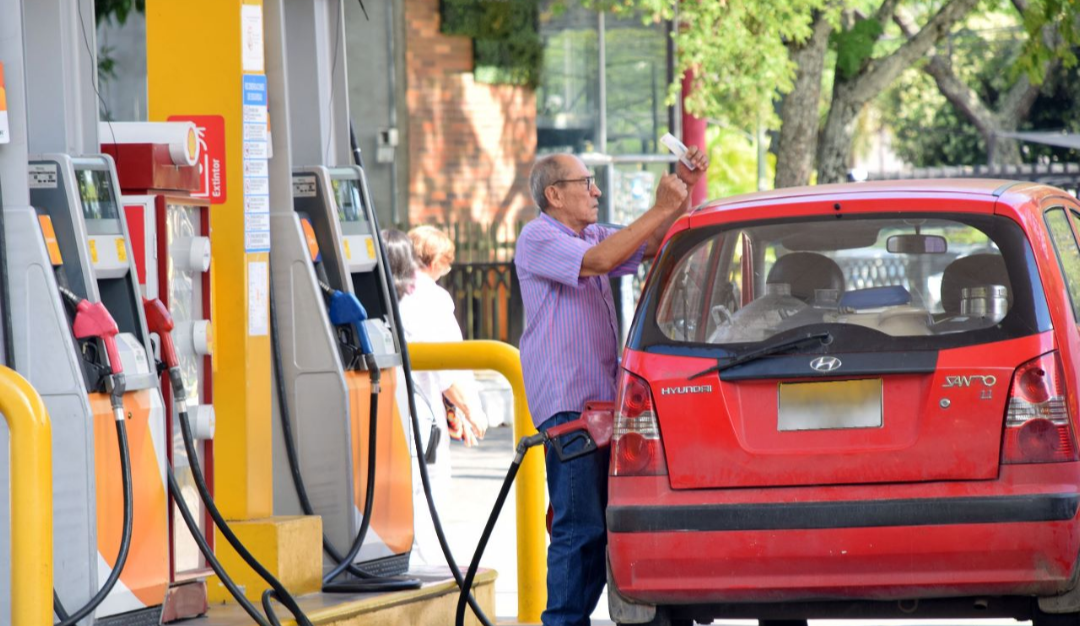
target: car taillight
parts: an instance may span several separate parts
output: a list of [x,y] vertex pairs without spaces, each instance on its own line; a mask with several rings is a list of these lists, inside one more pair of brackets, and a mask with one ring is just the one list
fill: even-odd
[[619,387],[612,439],[613,448],[611,473],[615,476],[646,475],[662,475],[667,473],[664,452],[650,390],[646,380],[628,372],[623,372]]
[[1067,408],[1066,391],[1062,377],[1062,369],[1059,354],[1055,351],[1043,355],[1021,365],[1014,374],[1008,398],[1002,459],[1002,463],[1009,464],[1076,461],[1078,457],[1073,429]]

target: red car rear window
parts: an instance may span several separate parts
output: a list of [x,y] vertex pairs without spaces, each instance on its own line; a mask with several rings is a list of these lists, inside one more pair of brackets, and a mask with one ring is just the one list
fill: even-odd
[[691,344],[735,348],[826,328],[837,341],[863,342],[868,338],[894,349],[929,349],[999,340],[1048,330],[1049,321],[1031,250],[1019,226],[1004,217],[965,214],[870,216],[842,221],[813,218],[704,227],[684,232],[667,246],[643,300],[632,343],[641,348],[654,344]]

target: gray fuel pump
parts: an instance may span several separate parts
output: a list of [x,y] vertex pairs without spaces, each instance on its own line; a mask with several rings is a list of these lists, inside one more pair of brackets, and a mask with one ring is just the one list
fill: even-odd
[[[406,572],[412,543],[411,466],[406,426],[394,404],[396,377],[391,369],[401,364],[389,312],[390,285],[380,263],[378,234],[372,231],[366,181],[360,167],[314,167],[293,170],[294,211],[289,216],[272,216],[271,228],[285,230],[274,240],[272,277],[277,298],[276,310],[286,399],[293,423],[294,445],[312,506],[322,517],[325,536],[338,551],[345,554],[368,512],[364,511],[371,385],[358,330],[354,323],[335,324],[334,298],[357,297],[368,317],[361,322],[378,368],[386,371],[381,377],[374,500],[367,537],[354,562],[366,574],[391,575]],[[285,459],[283,436],[275,431],[275,514],[300,513],[300,504]]]
[[[28,171],[32,209],[7,213],[8,256],[13,300],[26,304],[12,309],[16,367],[40,392],[51,414],[54,442],[54,584],[58,596],[70,610],[79,607],[93,595],[112,570],[122,530],[122,492],[116,437],[107,386],[108,370],[101,365],[116,358],[122,363],[126,385],[123,401],[131,453],[134,517],[132,535],[140,549],[130,553],[118,583],[95,612],[99,624],[108,624],[112,615],[131,623],[148,623],[159,616],[168,580],[168,563],[164,411],[140,300],[126,225],[119,215],[119,188],[111,159],[106,156],[75,157],[59,154],[33,158]],[[103,344],[96,340],[77,340],[73,334],[71,312],[60,295],[62,289],[79,299],[103,304],[117,324],[116,354],[102,359]]]
[[[342,0],[284,3],[282,21],[289,35],[289,44],[268,37],[268,55],[284,54],[285,64],[268,70],[269,101],[288,113],[274,120],[274,135],[289,137],[289,151],[274,153],[272,177],[292,174],[291,193],[271,181],[271,275],[274,333],[280,347],[281,396],[275,396],[274,469],[275,514],[296,514],[302,510],[288,461],[281,417],[282,407],[291,419],[291,442],[313,512],[321,516],[329,550],[345,556],[368,523],[363,543],[352,562],[367,575],[388,576],[407,571],[413,534],[409,432],[395,403],[396,371],[401,359],[389,314],[394,292],[380,261],[378,233],[372,229],[372,204],[362,169],[351,166],[345,38],[339,30],[345,22]],[[367,490],[369,457],[375,459],[373,491]],[[365,510],[368,493],[372,496],[371,510]],[[378,405],[372,422],[371,405]],[[376,437],[368,437],[374,425]]]

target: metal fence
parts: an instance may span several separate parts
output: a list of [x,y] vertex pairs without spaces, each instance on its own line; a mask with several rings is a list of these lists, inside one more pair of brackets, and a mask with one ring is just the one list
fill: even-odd
[[940,178],[996,178],[1036,182],[1058,187],[1075,194],[1080,190],[1080,163],[1050,163],[1044,164],[956,166],[946,167],[918,168],[894,172],[872,173],[868,174],[868,180],[898,180]]
[[442,285],[449,291],[455,303],[457,318],[465,339],[488,339],[502,341],[517,346],[524,328],[524,314],[520,290],[512,261],[483,263],[456,263],[448,275],[441,280]]

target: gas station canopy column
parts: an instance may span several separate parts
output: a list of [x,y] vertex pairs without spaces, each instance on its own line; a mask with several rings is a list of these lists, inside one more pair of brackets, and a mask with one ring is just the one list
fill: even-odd
[[[264,51],[266,12],[280,12],[280,0],[243,0],[149,0],[146,5],[149,114],[150,121],[193,121],[198,128],[204,155],[201,160],[204,194],[210,198],[214,312],[214,406],[217,417],[215,441],[215,498],[227,519],[241,521],[232,527],[256,556],[292,591],[302,593],[319,589],[321,573],[321,526],[317,517],[273,518],[270,339],[269,335],[270,167],[271,146],[266,68],[274,62]],[[227,570],[234,555],[221,541],[217,544]],[[252,580],[246,593],[256,599],[263,585]]]

